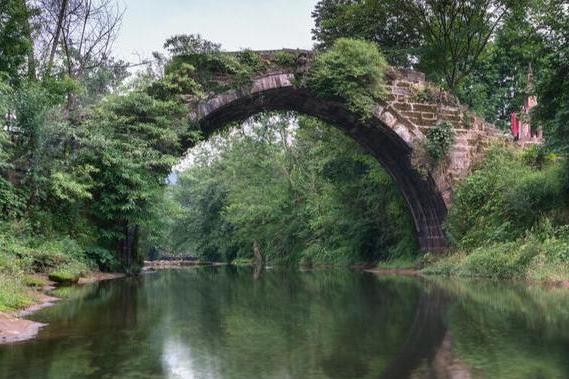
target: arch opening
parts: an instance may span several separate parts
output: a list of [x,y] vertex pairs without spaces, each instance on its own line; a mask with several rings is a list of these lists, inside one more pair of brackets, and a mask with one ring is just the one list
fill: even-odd
[[423,177],[416,171],[411,162],[411,156],[413,149],[413,141],[410,133],[405,130],[398,130],[401,126],[397,121],[396,112],[389,113],[387,118],[380,113],[385,108],[380,104],[373,117],[365,120],[347,109],[346,105],[340,101],[326,100],[315,95],[305,88],[298,88],[293,85],[293,78],[291,74],[274,74],[255,80],[249,89],[234,90],[221,94],[201,103],[195,104],[196,111],[192,117],[206,137],[211,135],[231,123],[242,122],[259,113],[279,111],[292,111],[317,118],[339,129],[349,136],[374,157],[393,178],[400,190],[408,206],[415,225],[415,229],[419,246],[422,251],[438,252],[443,251],[449,246],[442,226],[448,211],[434,180],[430,175]]

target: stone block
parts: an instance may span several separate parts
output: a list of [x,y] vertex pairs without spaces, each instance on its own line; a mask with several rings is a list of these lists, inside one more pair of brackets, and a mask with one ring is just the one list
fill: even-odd
[[425,112],[436,113],[437,111],[437,106],[433,104],[427,104],[417,103],[413,103],[412,106],[413,106],[413,110],[417,112]]

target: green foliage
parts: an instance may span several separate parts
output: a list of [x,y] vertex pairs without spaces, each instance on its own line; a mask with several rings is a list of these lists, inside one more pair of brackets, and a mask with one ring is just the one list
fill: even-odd
[[253,258],[253,245],[258,244],[261,252],[271,264],[345,264],[374,261],[392,256],[412,256],[416,250],[414,231],[405,203],[392,180],[378,165],[374,159],[361,151],[353,142],[339,132],[311,118],[300,117],[298,130],[289,126],[297,120],[289,115],[276,114],[259,117],[255,121],[255,128],[243,133],[233,133],[215,138],[194,154],[193,166],[181,175],[171,194],[181,206],[182,211],[174,223],[171,239],[174,252],[195,254],[202,259],[230,261]]
[[0,274],[0,312],[10,311],[23,308],[32,304],[34,299],[33,295],[19,279],[15,277]]
[[532,258],[536,256],[539,252],[538,247],[534,244],[522,246],[518,246],[512,243],[503,243],[477,249],[472,252],[465,260],[463,269],[472,276],[476,276],[489,277],[501,279],[507,279],[517,277],[523,277]]
[[[101,232],[101,239],[98,245],[114,251],[116,241],[123,239],[131,226],[138,225],[143,228],[151,219],[153,203],[161,197],[165,184],[164,180],[180,153],[179,140],[185,129],[184,119],[186,111],[183,104],[174,100],[163,101],[155,99],[140,91],[134,91],[122,96],[109,97],[96,108],[85,126],[82,138],[92,145],[80,159],[93,169],[93,200],[90,209],[91,217],[96,220]],[[137,257],[139,264],[142,257]]]
[[321,97],[334,100],[340,99],[346,102],[351,110],[365,119],[371,117],[377,101],[381,99],[384,94],[384,76],[388,65],[376,45],[365,41],[342,38],[337,40],[331,48],[317,55],[315,60],[306,79],[306,86]]
[[297,59],[296,55],[290,52],[286,51],[278,51],[274,53],[274,60],[276,64],[282,67],[294,67],[296,64]]
[[71,266],[65,266],[54,271],[50,272],[48,276],[49,280],[53,281],[59,284],[66,285],[70,285],[78,283],[81,276],[82,272],[75,267]]
[[237,53],[230,53],[222,52],[219,45],[203,39],[200,35],[179,35],[168,39],[164,46],[171,53],[171,58],[165,66],[165,77],[150,86],[150,93],[164,99],[166,96],[181,95],[192,95],[198,98],[203,97],[206,91],[219,91],[248,84],[254,75],[266,68],[266,64],[256,52],[249,50],[244,50]]
[[32,41],[30,41],[30,29],[28,23],[29,12],[24,1],[20,0],[0,0],[0,80],[3,80],[5,75],[11,82],[16,82],[22,67],[32,47]]
[[537,118],[543,126],[551,144],[566,155],[569,151],[569,65],[567,58],[569,47],[566,40],[569,32],[569,12],[563,0],[549,0],[543,5],[540,21],[547,26],[546,47],[544,56],[546,69],[544,71],[543,80],[537,83],[537,94],[540,102],[536,114]]
[[195,35],[191,34],[192,35],[176,35],[167,39],[163,47],[168,50],[172,55],[176,56],[198,54],[208,54],[215,53],[220,51],[220,45],[204,39],[199,34]]
[[566,276],[569,263],[569,234],[566,227],[569,223],[568,180],[565,161],[540,153],[538,148],[531,148],[523,151],[496,147],[490,151],[482,165],[457,188],[447,223],[447,229],[458,250],[448,257],[427,266],[425,273],[500,278],[525,278],[535,280],[563,280]]
[[259,54],[251,50],[245,49],[247,50],[240,51],[237,56],[240,63],[244,65],[253,73],[261,72],[265,67],[263,62]]
[[568,272],[567,267],[569,263],[569,236],[566,227],[552,227],[547,220],[544,225],[550,225],[544,229],[532,228],[526,235],[515,240],[505,242],[489,243],[473,249],[467,253],[455,253],[429,264],[422,272],[428,274],[473,277],[483,277],[501,279],[510,279],[514,278],[547,281],[559,281],[566,280]]
[[443,122],[428,131],[426,137],[426,150],[432,160],[437,163],[447,156],[450,148],[454,142],[454,132],[452,124],[448,122]]
[[46,280],[35,275],[40,274],[54,274],[85,273],[95,266],[92,262],[86,259],[84,252],[78,242],[67,237],[46,239],[24,233],[12,224],[0,224],[0,311],[15,310],[29,305],[35,300],[36,292],[32,291],[27,287],[40,287],[46,284]]
[[564,162],[556,161],[548,163],[541,169],[525,163],[524,156],[528,153],[520,153],[511,149],[494,148],[489,153],[482,165],[457,188],[448,220],[448,231],[459,247],[470,248],[494,242],[505,242],[513,240],[521,236],[545,216],[549,217],[561,224],[567,222],[567,179]]
[[195,67],[187,63],[182,63],[178,68],[167,73],[163,79],[154,82],[147,88],[148,95],[164,100],[170,99],[180,94],[192,95],[198,98],[204,97],[203,87],[193,78],[196,72]]
[[420,44],[421,35],[416,29],[416,25],[408,25],[400,1],[382,1],[370,0],[355,2],[349,2],[334,0],[318,0],[312,15],[316,24],[313,30],[314,38],[319,44],[320,49],[330,47],[339,38],[345,37],[372,41],[382,48],[389,63],[395,66],[407,66],[410,62],[410,52]]
[[383,49],[390,63],[399,66],[413,66],[425,71],[431,80],[444,83],[447,88],[454,89],[468,76],[481,59],[488,43],[500,28],[502,19],[512,13],[512,8],[516,8],[515,4],[498,0],[475,0],[459,3],[450,1],[380,0],[347,1],[321,0],[316,5],[313,15],[315,21],[314,38],[325,47],[330,47],[338,38],[356,38],[373,42]]

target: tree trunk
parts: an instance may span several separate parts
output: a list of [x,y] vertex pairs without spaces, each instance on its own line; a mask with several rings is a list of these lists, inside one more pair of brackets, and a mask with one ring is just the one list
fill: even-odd
[[51,71],[55,57],[55,55],[60,36],[68,4],[68,0],[62,0],[61,7],[59,11],[56,28],[54,38],[52,44],[48,62],[45,74],[48,76],[51,74]]

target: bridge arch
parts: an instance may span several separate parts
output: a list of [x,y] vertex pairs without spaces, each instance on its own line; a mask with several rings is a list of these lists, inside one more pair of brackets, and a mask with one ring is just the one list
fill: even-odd
[[447,240],[443,228],[443,223],[446,218],[447,208],[434,179],[429,175],[423,177],[414,168],[411,162],[411,155],[417,142],[425,138],[422,132],[395,109],[386,103],[378,104],[372,117],[363,121],[360,116],[349,110],[344,102],[327,100],[317,96],[308,89],[294,85],[294,73],[273,73],[254,79],[250,86],[216,95],[206,100],[193,104],[191,118],[198,123],[202,132],[207,136],[224,127],[229,123],[243,121],[256,114],[269,111],[294,111],[318,118],[338,128],[351,137],[361,146],[375,157],[379,162],[394,179],[408,204],[415,226],[419,247],[424,251],[444,251],[447,247]]

